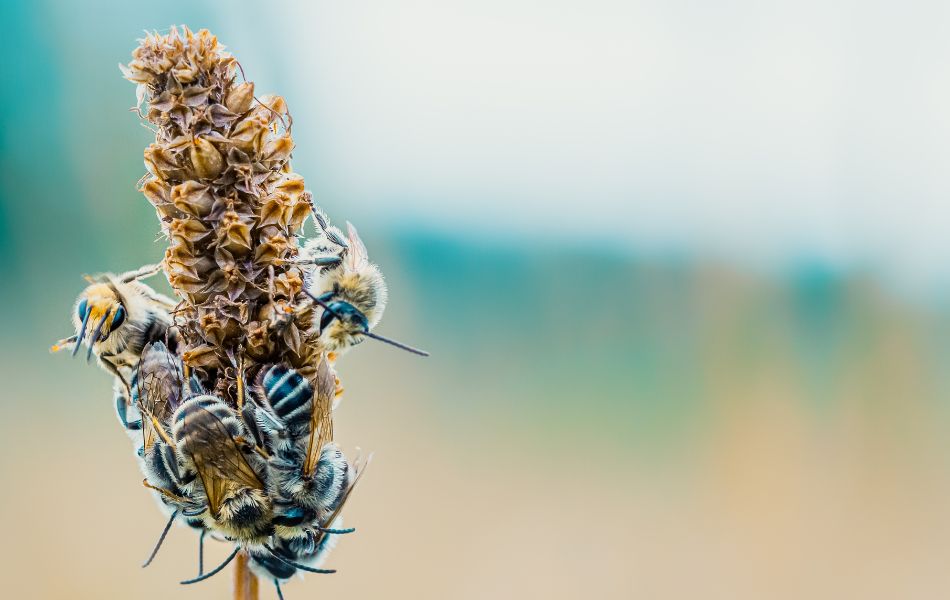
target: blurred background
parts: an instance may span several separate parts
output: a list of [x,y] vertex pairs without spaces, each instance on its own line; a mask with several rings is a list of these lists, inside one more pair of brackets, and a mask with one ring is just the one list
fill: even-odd
[[[337,414],[337,437],[348,451],[375,451],[374,462],[347,512],[348,523],[360,529],[329,560],[340,573],[289,583],[285,597],[456,599],[509,598],[935,598],[950,591],[950,277],[948,219],[950,140],[950,7],[944,3],[607,1],[201,2],[11,1],[0,5],[0,272],[0,375],[4,383],[0,429],[0,575],[9,598],[229,598],[229,575],[186,589],[176,583],[196,572],[196,537],[177,527],[150,569],[139,568],[165,522],[144,489],[128,442],[112,414],[110,378],[94,366],[46,350],[71,331],[69,316],[84,273],[127,270],[162,257],[154,211],[136,190],[149,133],[129,111],[135,90],[118,72],[144,31],[180,23],[209,28],[233,51],[260,92],[280,92],[294,114],[295,165],[333,221],[353,220],[390,282],[391,301],[380,332],[433,351],[427,360],[366,343],[340,362],[347,395]],[[224,557],[225,548],[211,546],[207,565]]]

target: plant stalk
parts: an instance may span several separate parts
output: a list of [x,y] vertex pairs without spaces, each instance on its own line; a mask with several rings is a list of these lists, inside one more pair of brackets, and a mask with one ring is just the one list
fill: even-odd
[[248,557],[246,553],[240,552],[236,558],[234,570],[234,600],[258,600],[258,578],[249,570]]

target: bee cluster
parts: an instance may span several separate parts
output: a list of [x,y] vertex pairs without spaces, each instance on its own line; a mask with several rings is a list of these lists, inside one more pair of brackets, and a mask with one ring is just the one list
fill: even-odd
[[[338,537],[354,530],[343,528],[341,511],[366,463],[350,462],[333,440],[333,413],[343,391],[333,365],[339,355],[369,336],[418,354],[426,354],[373,332],[386,304],[386,284],[352,225],[343,233],[315,206],[301,176],[290,169],[292,118],[282,97],[254,97],[254,83],[236,77],[240,67],[209,32],[173,28],[166,34],[151,34],[141,41],[129,65],[121,67],[126,78],[137,84],[137,110],[156,135],[144,153],[147,174],[139,184],[156,211],[168,246],[162,264],[92,278],[78,299],[73,317],[76,334],[59,342],[53,350],[87,347],[86,353],[114,377],[114,401],[118,419],[133,441],[146,484],[170,518],[148,564],[176,519],[199,532],[199,546],[207,534],[235,545],[226,562],[206,573],[200,558],[198,576],[182,583],[200,582],[223,569],[240,551],[247,554],[252,571],[277,585],[300,571],[331,573],[320,567]],[[163,270],[178,298],[165,297],[142,280]],[[311,216],[316,234],[303,240],[302,228]]]

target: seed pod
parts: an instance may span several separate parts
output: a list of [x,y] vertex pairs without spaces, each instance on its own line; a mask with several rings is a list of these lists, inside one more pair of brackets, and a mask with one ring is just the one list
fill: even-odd
[[148,146],[144,153],[145,166],[154,177],[162,181],[179,177],[181,170],[177,156],[163,146],[153,143]]
[[171,188],[171,199],[175,207],[181,211],[195,217],[206,217],[211,211],[214,201],[210,186],[190,180]]
[[196,137],[193,144],[190,149],[190,156],[195,175],[202,179],[213,179],[219,175],[224,168],[224,160],[222,156],[212,143],[200,137]]
[[240,115],[246,113],[250,108],[252,104],[254,95],[254,86],[253,82],[245,82],[231,88],[227,95],[225,102],[225,106],[233,113]]
[[226,212],[222,217],[217,228],[218,232],[218,246],[234,255],[243,256],[251,250],[251,243],[250,226],[242,221],[239,215],[232,210]]
[[151,178],[145,182],[140,189],[149,201],[153,204],[160,219],[164,221],[175,218],[180,216],[179,211],[170,200],[170,189],[168,185],[156,178]]
[[199,344],[187,348],[183,353],[182,358],[184,363],[190,367],[195,368],[218,368],[222,363],[217,354],[214,346],[205,344]]
[[178,218],[171,221],[168,226],[168,235],[173,243],[185,244],[190,248],[194,249],[196,245],[207,239],[212,233],[201,221],[190,218]]
[[278,163],[281,164],[289,158],[294,146],[292,138],[288,135],[267,141],[264,146],[262,152],[262,159],[265,163],[274,164]]
[[249,116],[236,123],[229,137],[229,141],[237,148],[250,154],[257,154],[263,144],[263,137],[267,130],[266,123],[252,116]]

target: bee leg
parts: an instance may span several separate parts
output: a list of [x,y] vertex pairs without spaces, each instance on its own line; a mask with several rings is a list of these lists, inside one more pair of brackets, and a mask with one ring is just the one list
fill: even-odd
[[279,581],[276,577],[273,580],[279,600],[284,600]]
[[106,368],[110,372],[118,378],[123,384],[129,397],[131,397],[131,387],[122,374],[121,374],[116,366],[106,358],[102,356],[98,356],[99,360]]
[[159,447],[164,465],[175,485],[181,487],[191,482],[185,481],[180,471],[178,461],[174,449],[166,444],[162,443]]
[[147,278],[157,273],[162,267],[161,263],[145,265],[137,269],[119,275],[118,280],[123,283],[129,283],[129,282]]
[[131,431],[141,430],[143,425],[141,418],[135,421],[128,421],[128,405],[126,397],[121,394],[116,394],[115,400],[117,417],[124,428]]
[[265,441],[258,426],[257,419],[257,411],[255,405],[252,403],[246,403],[241,411],[241,417],[244,424],[250,433],[255,442],[258,447],[265,447]]
[[318,527],[319,531],[326,534],[338,535],[342,535],[352,533],[356,531],[356,528],[335,529],[329,528]]
[[145,568],[149,566],[156,556],[164,541],[174,521],[179,514],[179,510],[175,510],[170,517],[159,538],[153,550],[147,560],[141,567]]
[[217,567],[208,573],[192,579],[179,582],[183,585],[190,585],[208,579],[222,570],[236,557],[241,548],[239,547],[235,547],[234,551]]
[[318,574],[331,574],[336,573],[336,569],[319,569],[303,565],[289,559],[283,557],[272,548],[265,545],[264,548],[272,556],[282,563],[300,570]]
[[199,539],[199,544],[198,567],[198,574],[200,577],[203,573],[203,550],[204,540],[207,530],[203,528],[200,534]]

